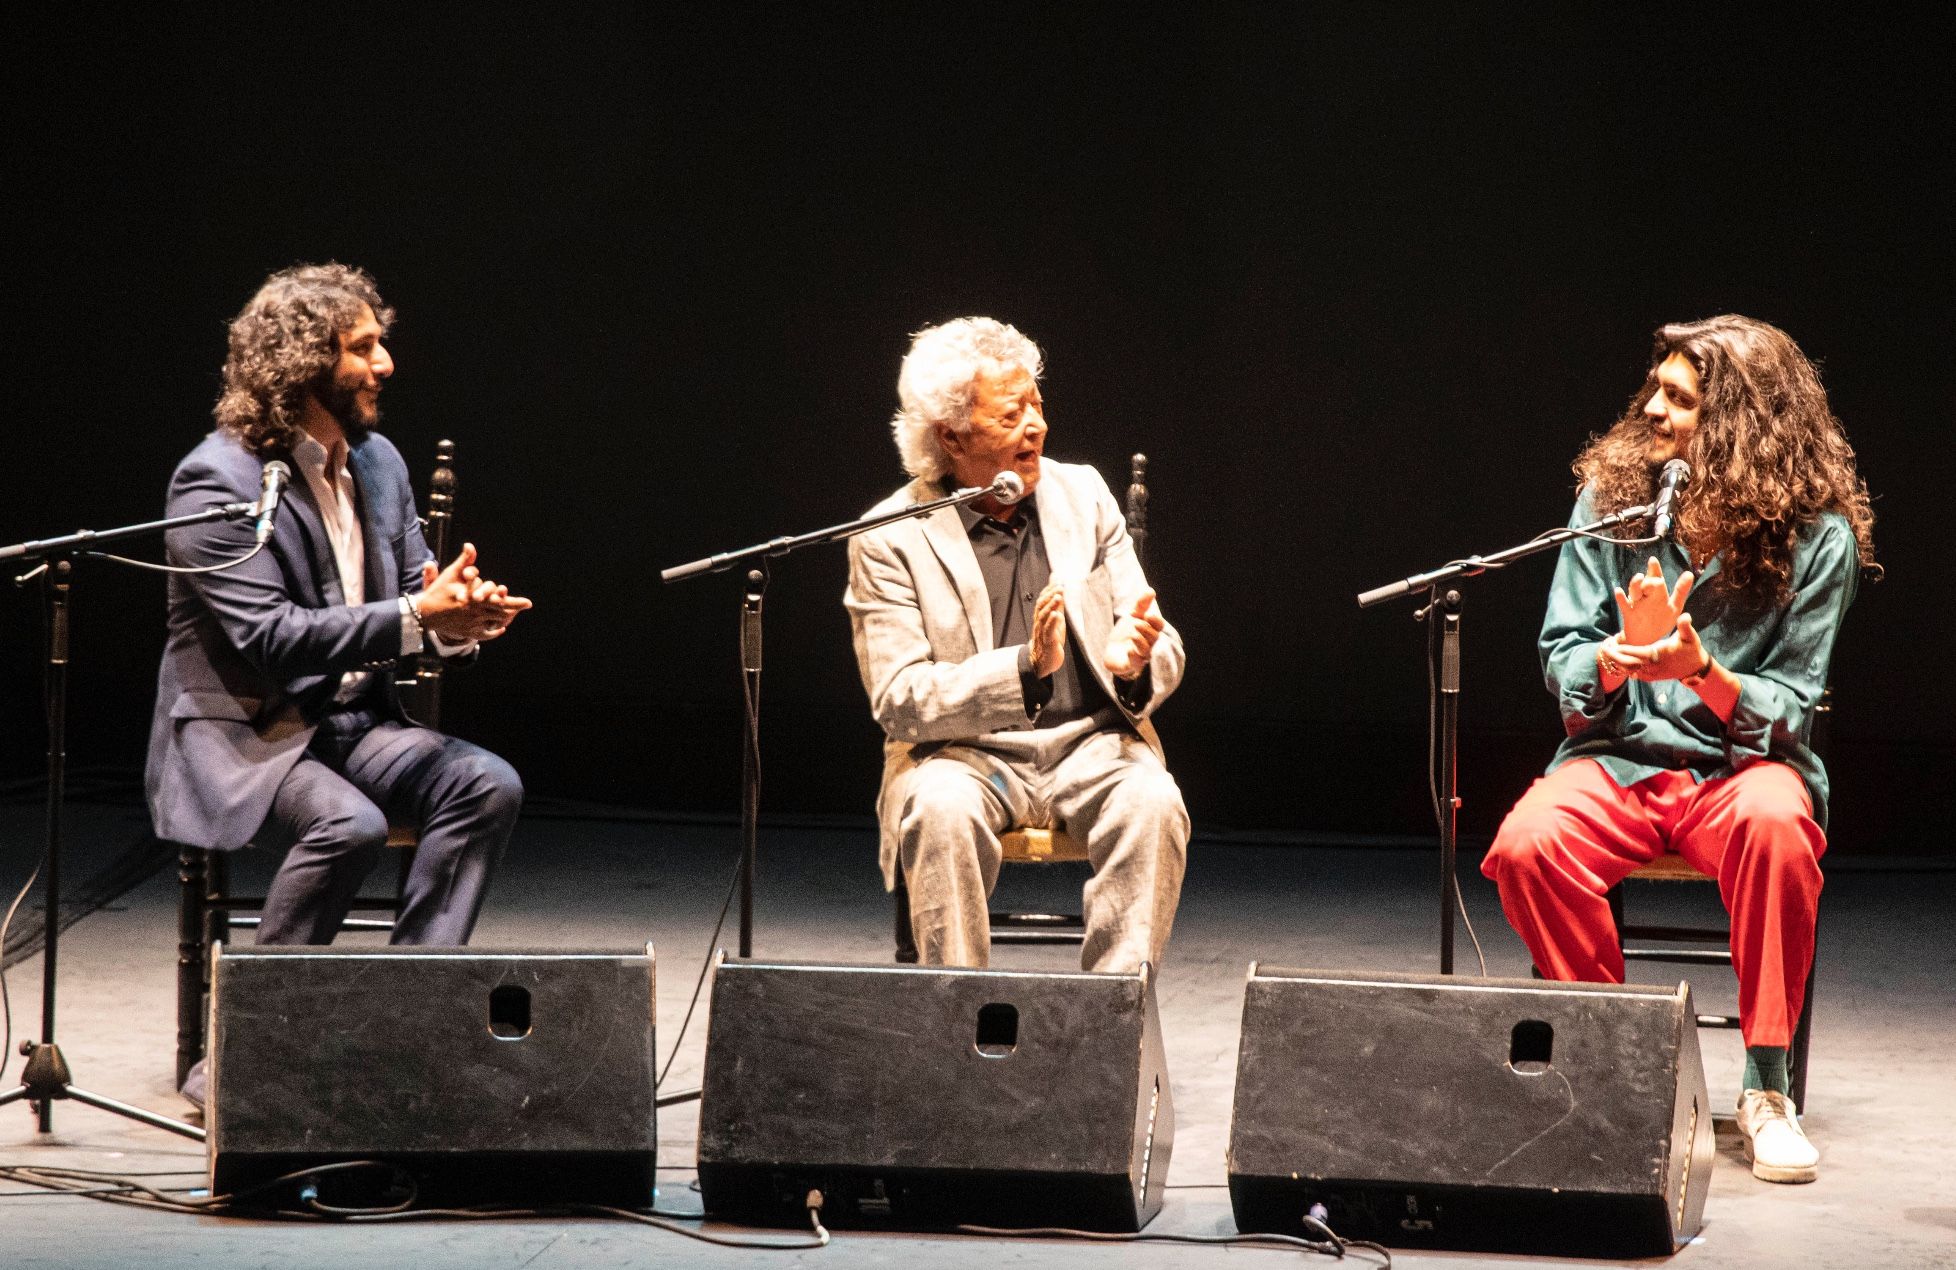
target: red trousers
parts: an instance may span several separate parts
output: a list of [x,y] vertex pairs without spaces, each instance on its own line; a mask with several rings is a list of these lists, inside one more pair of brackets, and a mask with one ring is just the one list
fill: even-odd
[[1670,849],[1716,880],[1731,921],[1731,949],[1739,986],[1740,1023],[1747,1046],[1788,1046],[1797,1024],[1812,958],[1825,836],[1812,817],[1811,800],[1801,778],[1783,763],[1759,763],[1732,777],[1697,783],[1689,772],[1665,772],[1623,789],[1593,760],[1578,760],[1536,780],[1504,820],[1483,865],[1483,873],[1497,883],[1505,913],[1532,953],[1536,967],[1551,979],[1621,983],[1625,965],[1605,894],[1634,869]]

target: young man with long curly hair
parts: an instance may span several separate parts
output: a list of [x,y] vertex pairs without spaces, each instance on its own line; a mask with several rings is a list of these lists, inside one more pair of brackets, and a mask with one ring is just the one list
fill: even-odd
[[1788,1048],[1801,1010],[1812,956],[1828,788],[1826,771],[1808,743],[1839,627],[1863,568],[1873,568],[1870,498],[1813,365],[1785,333],[1760,321],[1729,315],[1659,329],[1651,372],[1622,419],[1586,447],[1573,466],[1581,485],[1572,526],[1652,499],[1661,467],[1685,459],[1692,475],[1676,501],[1675,537],[1650,555],[1587,537],[1563,545],[1539,644],[1548,687],[1558,700],[1567,734],[1552,763],[1504,820],[1483,866],[1542,975],[1561,980],[1622,982],[1624,965],[1605,894],[1635,868],[1669,850],[1716,879],[1730,918],[1747,1059],[1738,1117],[1756,1177],[1775,1182],[1813,1181],[1819,1159],[1789,1098]]

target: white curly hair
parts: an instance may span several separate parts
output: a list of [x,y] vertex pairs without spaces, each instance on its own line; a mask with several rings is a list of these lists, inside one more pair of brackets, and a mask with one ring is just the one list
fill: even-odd
[[987,317],[966,317],[917,331],[900,370],[898,385],[900,408],[892,420],[892,428],[905,470],[913,476],[934,480],[947,476],[952,466],[936,434],[940,424],[960,433],[968,430],[977,377],[1023,369],[1037,379],[1044,368],[1040,348],[1014,327]]

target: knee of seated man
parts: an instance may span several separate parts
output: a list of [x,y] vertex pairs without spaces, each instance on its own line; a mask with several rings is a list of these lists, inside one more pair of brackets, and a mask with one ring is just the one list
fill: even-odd
[[467,796],[480,802],[492,817],[513,819],[521,808],[524,791],[520,776],[508,762],[486,750],[471,746],[465,753],[450,761],[456,764],[457,788],[465,792]]
[[319,816],[315,823],[315,832],[330,841],[343,844],[348,851],[377,854],[385,845],[389,830],[387,819],[379,807],[364,798],[344,803]]
[[1485,876],[1498,881],[1504,875],[1539,871],[1549,851],[1556,843],[1563,828],[1553,809],[1540,809],[1521,806],[1511,811],[1503,820],[1483,861],[1482,871]]
[[902,819],[905,825],[924,827],[955,826],[973,822],[983,817],[983,796],[969,775],[956,771],[942,771],[926,765],[911,772],[906,792]]
[[1122,777],[1109,802],[1126,818],[1159,825],[1177,832],[1178,836],[1186,838],[1189,827],[1189,818],[1179,785],[1167,771],[1154,766],[1136,765]]
[[1746,798],[1734,810],[1734,816],[1752,851],[1766,853],[1776,862],[1795,866],[1815,861],[1824,839],[1820,829],[1804,807],[1790,800],[1767,797]]

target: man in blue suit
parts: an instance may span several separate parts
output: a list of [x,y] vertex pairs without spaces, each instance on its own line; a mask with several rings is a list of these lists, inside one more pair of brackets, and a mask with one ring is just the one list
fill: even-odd
[[171,575],[168,622],[145,781],[155,832],[164,839],[222,851],[253,844],[284,856],[267,891],[259,944],[329,943],[384,845],[390,822],[416,826],[421,839],[392,941],[459,946],[470,937],[492,871],[512,832],[523,794],[515,770],[490,752],[415,724],[403,713],[393,687],[393,663],[431,643],[444,655],[471,656],[478,642],[497,638],[530,602],[479,575],[473,545],[439,569],[421,535],[405,466],[396,448],[376,431],[379,395],[394,366],[382,340],[393,315],[363,270],[333,264],[290,268],[272,276],[232,323],[215,428],[176,468],[168,497],[169,516],[259,497],[264,466],[277,459],[294,472],[260,551],[251,521],[213,522],[170,531],[166,544],[172,564],[206,571]]

